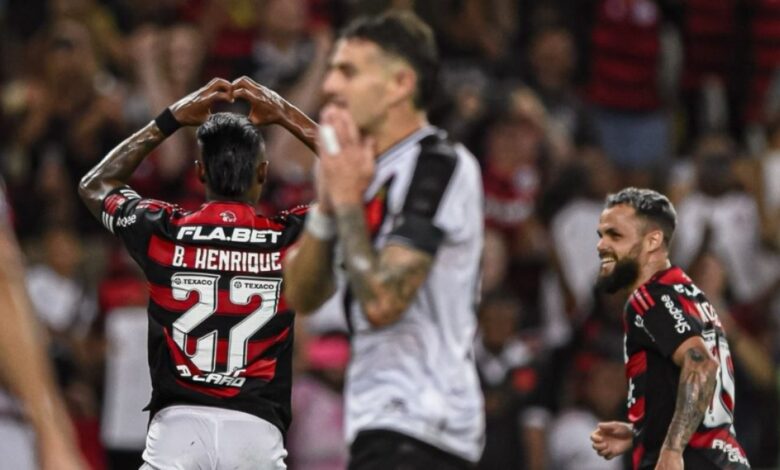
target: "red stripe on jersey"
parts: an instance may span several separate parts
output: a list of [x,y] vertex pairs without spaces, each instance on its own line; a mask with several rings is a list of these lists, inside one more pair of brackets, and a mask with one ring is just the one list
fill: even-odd
[[254,359],[265,353],[265,351],[274,345],[284,341],[288,338],[291,329],[288,327],[275,336],[254,341],[249,341],[247,344],[247,361],[249,364],[253,364]]
[[724,427],[725,428],[718,428],[703,432],[695,432],[689,441],[689,445],[692,447],[701,448],[712,448],[713,442],[715,440],[721,440],[736,448],[741,448],[740,444],[738,443],[730,433],[728,428]]
[[649,281],[646,284],[657,282],[664,285],[683,284],[691,284],[692,281],[682,269],[676,266],[672,266],[672,267],[657,274]]
[[703,318],[701,313],[697,307],[697,302],[682,295],[678,295],[677,298],[681,305],[684,313],[697,319],[704,324],[705,319]]
[[647,355],[646,351],[641,351],[632,355],[631,355],[626,366],[626,370],[627,378],[634,378],[643,373],[647,370]]
[[720,399],[728,410],[733,413],[734,407],[733,399],[724,389],[721,393]]
[[106,197],[103,203],[104,207],[104,211],[110,215],[115,215],[116,211],[121,205],[127,201],[125,197],[118,193],[114,193]]
[[635,423],[639,421],[644,417],[645,413],[645,397],[641,397],[636,399],[635,403],[629,408],[628,413],[628,418],[630,422]]
[[644,444],[640,444],[634,448],[632,455],[632,461],[634,470],[638,470],[641,462],[644,455]]
[[247,377],[255,378],[269,381],[274,377],[277,360],[275,359],[259,359],[247,367],[246,371],[243,375]]
[[643,310],[633,295],[629,297],[629,301],[633,309],[641,316],[645,313],[644,312]]
[[[171,266],[173,263],[173,258],[175,254],[175,244],[156,235],[152,235],[147,252],[147,256],[154,262],[163,266]],[[195,261],[195,251],[191,251],[185,254],[185,256],[182,260],[184,264],[189,267],[194,267]]]
[[650,307],[652,307],[655,305],[655,301],[653,300],[652,296],[650,296],[646,288],[644,285],[640,287],[639,291],[642,296]]
[[649,304],[645,301],[641,294],[637,291],[636,290],[633,294],[634,297],[641,306],[643,309],[643,315],[650,308]]

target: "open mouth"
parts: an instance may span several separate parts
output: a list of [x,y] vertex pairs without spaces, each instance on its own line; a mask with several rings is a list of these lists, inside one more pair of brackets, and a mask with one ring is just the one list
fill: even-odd
[[614,266],[617,261],[616,258],[612,257],[605,257],[601,259],[601,268],[604,269],[610,268]]

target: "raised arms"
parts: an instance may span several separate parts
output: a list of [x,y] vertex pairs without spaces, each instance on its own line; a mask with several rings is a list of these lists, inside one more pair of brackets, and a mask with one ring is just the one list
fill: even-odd
[[[79,186],[79,194],[90,211],[95,217],[100,218],[103,199],[113,190],[127,183],[135,170],[147,155],[167,137],[153,121],[118,145],[100,162],[83,177]],[[214,79],[204,87],[178,101],[169,108],[178,124],[183,126],[200,125],[208,118],[212,104],[217,101],[232,101],[231,83],[222,79]]]
[[250,121],[257,126],[268,124],[277,124],[283,127],[316,153],[316,137],[318,129],[318,125],[297,108],[282,98],[275,92],[255,82],[247,77],[241,77],[233,82],[233,97],[247,100],[251,106],[249,117]]

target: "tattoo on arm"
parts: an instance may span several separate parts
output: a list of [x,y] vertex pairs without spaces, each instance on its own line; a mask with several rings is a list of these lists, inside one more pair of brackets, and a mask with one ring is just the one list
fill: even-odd
[[682,452],[687,445],[691,436],[701,423],[705,413],[710,404],[714,394],[718,367],[714,360],[704,351],[697,348],[692,348],[686,352],[679,383],[675,411],[664,442],[664,448],[675,451]]
[[118,145],[100,162],[83,177],[79,186],[79,193],[92,214],[99,218],[102,207],[102,200],[109,192],[127,182],[135,170],[149,153],[163,141],[165,137],[154,122],[150,123]]
[[368,319],[374,326],[381,326],[394,322],[407,307],[426,278],[432,262],[430,255],[415,252],[399,247],[394,251],[387,247],[381,257],[375,251],[369,238],[362,207],[355,206],[336,210],[339,243],[343,251],[350,284]]

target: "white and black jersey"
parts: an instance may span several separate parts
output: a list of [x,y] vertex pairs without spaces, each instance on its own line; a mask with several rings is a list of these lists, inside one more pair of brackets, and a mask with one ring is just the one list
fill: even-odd
[[341,292],[352,337],[353,357],[349,367],[346,388],[346,420],[347,438],[352,443],[358,432],[368,430],[391,430],[414,438],[475,463],[483,450],[484,432],[483,402],[472,348],[476,329],[475,306],[478,300],[479,269],[483,240],[483,191],[478,163],[464,146],[447,141],[443,131],[428,125],[407,137],[378,157],[374,179],[364,195],[369,231],[377,251],[389,244],[402,244],[430,253],[435,259],[427,278],[409,307],[398,322],[384,328],[373,328],[366,319],[357,300],[345,289]]

